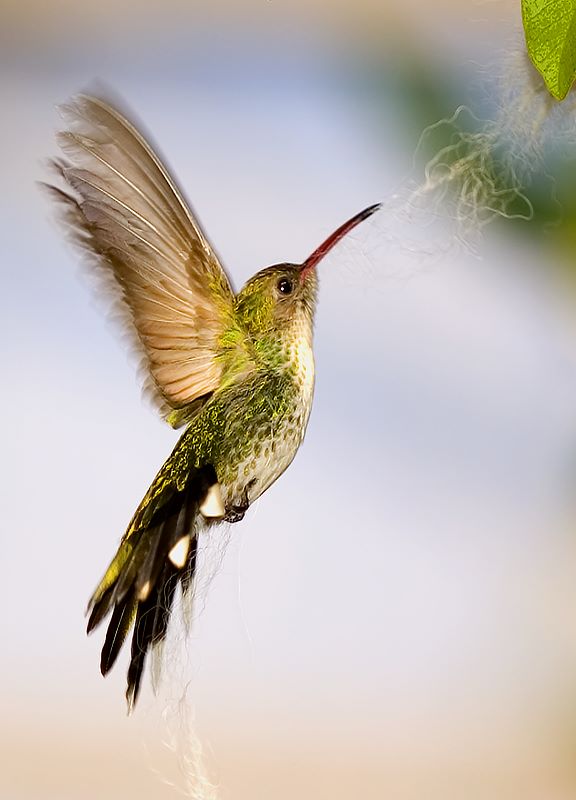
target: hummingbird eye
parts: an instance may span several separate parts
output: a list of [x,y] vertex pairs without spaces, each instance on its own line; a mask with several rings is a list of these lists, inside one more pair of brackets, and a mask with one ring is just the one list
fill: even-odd
[[277,288],[280,293],[284,295],[288,295],[292,293],[293,289],[293,284],[291,280],[285,277],[280,278],[277,284]]

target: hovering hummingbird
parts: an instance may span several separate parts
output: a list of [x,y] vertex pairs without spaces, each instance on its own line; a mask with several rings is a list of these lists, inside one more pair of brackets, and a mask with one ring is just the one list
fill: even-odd
[[165,638],[177,585],[185,595],[194,580],[198,535],[220,521],[239,522],[249,507],[290,465],[303,439],[310,414],[314,387],[313,326],[318,282],[316,268],[320,260],[354,227],[374,213],[380,205],[369,206],[341,226],[301,264],[281,263],[257,272],[237,294],[170,172],[140,132],[117,108],[98,97],[80,95],[63,109],[70,126],[57,137],[65,158],[53,161],[62,187],[48,186],[60,206],[69,231],[116,294],[147,368],[146,386],[163,418],[175,428],[187,427],[153,481],[128,526],[115,555],[88,604],[88,633],[111,613],[100,661],[103,676],[111,669],[130,630],[133,629],[126,695],[130,711],[137,699],[148,650]]

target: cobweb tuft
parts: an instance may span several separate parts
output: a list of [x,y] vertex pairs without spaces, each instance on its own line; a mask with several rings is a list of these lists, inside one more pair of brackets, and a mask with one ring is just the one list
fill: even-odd
[[450,116],[431,125],[422,133],[416,152],[416,162],[423,153],[432,153],[423,167],[423,180],[417,184],[409,195],[406,204],[414,212],[443,214],[453,225],[454,237],[473,248],[482,229],[496,218],[531,220],[535,214],[527,190],[534,175],[546,171],[546,157],[549,143],[555,147],[576,144],[576,128],[575,121],[576,97],[571,96],[561,105],[549,95],[541,78],[531,63],[523,48],[512,48],[504,59],[492,89],[492,97],[496,97],[497,109],[493,119],[481,119],[463,104]]
[[425,165],[423,183],[415,189],[410,199],[417,208],[422,201],[438,208],[442,206],[453,219],[464,237],[472,235],[498,216],[510,219],[531,219],[533,215],[532,205],[523,191],[523,183],[517,162],[505,155],[500,131],[494,123],[485,123],[483,129],[476,131],[468,129],[468,119],[481,123],[467,107],[461,105],[450,118],[442,120],[428,127],[422,135],[419,146],[434,132],[444,127],[448,131],[450,142],[439,150]]
[[[181,796],[195,800],[218,800],[218,787],[209,774],[205,750],[195,730],[196,716],[193,700],[194,678],[199,669],[200,657],[193,632],[195,624],[203,612],[208,599],[208,589],[221,568],[230,538],[230,526],[226,524],[208,527],[199,532],[198,558],[195,578],[189,591],[184,595],[178,590],[166,639],[154,648],[152,655],[151,674],[153,690],[159,701],[154,706],[162,709],[160,726],[164,748],[172,755],[178,777],[168,779],[165,769],[151,768],[162,783],[171,787]],[[159,726],[154,726],[155,736]]]
[[163,744],[166,750],[175,757],[180,780],[169,779],[157,770],[155,771],[165,785],[171,786],[180,796],[194,800],[218,800],[219,793],[218,786],[211,778],[207,767],[205,750],[194,728],[195,718],[194,706],[188,696],[189,684],[187,684],[178,699],[164,708],[162,719],[164,729]]

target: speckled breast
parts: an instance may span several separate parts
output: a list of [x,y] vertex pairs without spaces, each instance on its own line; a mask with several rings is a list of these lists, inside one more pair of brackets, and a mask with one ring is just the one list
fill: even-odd
[[[222,480],[222,493],[225,507],[240,506],[254,501],[283,473],[293,460],[304,437],[311,409],[314,385],[314,361],[311,347],[306,343],[299,343],[294,349],[285,381],[279,382],[276,391],[279,396],[267,396],[266,401],[254,404],[258,411],[246,419],[242,430],[226,431],[238,441],[238,452],[242,456],[226,469]],[[252,397],[246,401],[250,405]]]

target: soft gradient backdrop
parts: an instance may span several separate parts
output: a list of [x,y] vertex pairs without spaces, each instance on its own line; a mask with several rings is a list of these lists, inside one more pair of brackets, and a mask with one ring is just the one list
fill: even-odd
[[[404,185],[422,128],[477,93],[490,112],[498,103],[481,89],[504,53],[521,45],[519,2],[286,2],[151,2],[77,4],[62,0],[45,4],[5,2],[0,5],[1,175],[0,212],[2,373],[1,424],[0,796],[9,800],[156,800],[178,796],[170,783],[183,784],[177,757],[162,744],[185,719],[194,733],[176,733],[184,756],[202,741],[205,767],[224,800],[495,800],[563,800],[576,796],[576,542],[573,501],[576,473],[576,308],[573,291],[542,238],[521,227],[489,230],[474,254],[413,251],[412,239],[439,241],[433,219],[419,213],[412,225],[395,212],[393,194]],[[84,606],[141,496],[177,438],[141,401],[134,369],[33,182],[46,176],[42,159],[56,153],[53,135],[59,124],[54,107],[98,77],[127,99],[175,171],[237,286],[258,269],[275,261],[303,259],[335,226],[366,205],[385,199],[387,208],[355,233],[321,265],[321,295],[316,329],[317,391],[307,439],[292,468],[230,532],[230,543],[185,645],[179,636],[168,648],[167,700],[146,691],[132,719],[125,718],[124,660],[105,682],[97,671],[102,632],[84,638]],[[189,681],[183,715],[169,706]],[[207,543],[209,562],[224,548]]]

